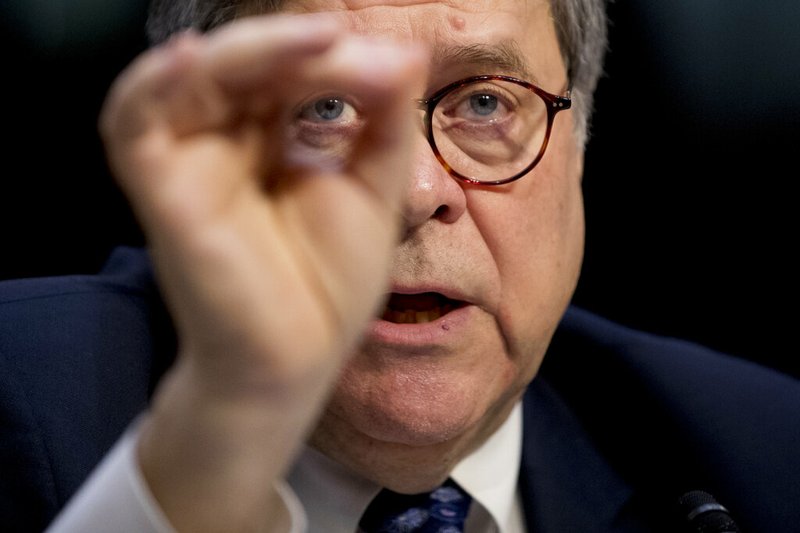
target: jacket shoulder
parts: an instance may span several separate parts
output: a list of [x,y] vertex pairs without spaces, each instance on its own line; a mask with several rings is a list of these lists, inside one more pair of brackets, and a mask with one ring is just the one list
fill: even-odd
[[160,302],[145,252],[133,249],[119,249],[112,255],[103,271],[95,275],[58,277],[7,281],[0,283],[0,465],[0,515],[12,530],[39,530],[66,501],[146,403],[161,367],[171,355],[169,347],[161,358],[155,356],[163,347],[172,346],[171,330]]
[[780,531],[786,523],[800,522],[800,512],[794,503],[800,500],[800,454],[800,425],[795,423],[800,412],[800,384],[796,379],[741,359],[727,356],[692,343],[633,330],[573,307],[566,314],[552,342],[541,373],[577,415],[597,445],[627,480],[653,497],[673,501],[688,490],[703,489],[712,493],[738,516],[744,530]]

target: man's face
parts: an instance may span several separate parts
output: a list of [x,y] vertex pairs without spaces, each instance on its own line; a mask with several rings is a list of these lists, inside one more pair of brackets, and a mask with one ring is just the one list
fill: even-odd
[[[546,155],[532,172],[516,182],[496,187],[467,185],[452,179],[436,159],[420,130],[414,168],[405,208],[406,232],[394,255],[388,311],[369,325],[363,343],[344,371],[311,442],[324,453],[369,478],[401,490],[415,490],[441,476],[499,426],[536,373],[553,332],[573,292],[579,272],[583,246],[583,215],[580,182],[583,156],[573,137],[572,112],[557,115]],[[356,32],[424,43],[432,53],[427,96],[449,83],[472,75],[503,74],[525,78],[551,93],[563,94],[568,84],[547,0],[453,0],[444,2],[311,0],[287,2],[288,12],[334,11]],[[432,479],[418,480],[396,475],[409,464],[433,468]]]

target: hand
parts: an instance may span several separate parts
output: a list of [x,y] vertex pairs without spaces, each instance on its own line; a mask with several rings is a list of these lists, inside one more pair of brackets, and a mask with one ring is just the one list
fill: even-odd
[[[398,227],[401,197],[409,174],[414,114],[409,101],[421,92],[424,54],[418,50],[350,36],[331,19],[315,16],[246,18],[207,37],[187,34],[141,56],[114,84],[101,117],[101,129],[113,171],[128,196],[146,232],[161,287],[176,323],[180,346],[179,361],[160,388],[142,435],[138,454],[146,480],[174,526],[192,531],[265,527],[268,522],[263,515],[275,481],[284,474],[302,440],[314,422],[344,360],[382,296]],[[349,159],[336,169],[287,160],[287,128],[296,117],[297,96],[333,89],[355,98],[366,125]]]

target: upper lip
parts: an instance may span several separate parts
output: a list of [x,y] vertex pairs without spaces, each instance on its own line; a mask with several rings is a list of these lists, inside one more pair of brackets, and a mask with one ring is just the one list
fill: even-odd
[[392,284],[390,288],[390,294],[398,294],[409,295],[429,293],[438,293],[451,300],[463,302],[470,304],[472,303],[467,295],[457,288],[453,287],[449,287],[433,284],[403,285],[399,284]]

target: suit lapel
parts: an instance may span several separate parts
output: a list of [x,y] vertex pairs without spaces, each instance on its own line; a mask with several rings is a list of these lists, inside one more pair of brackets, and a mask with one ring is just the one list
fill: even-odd
[[631,488],[612,468],[595,447],[578,420],[552,387],[541,376],[531,384],[525,396],[523,406],[523,453],[520,476],[520,487],[528,530],[532,533],[639,531],[651,531],[635,515]]

